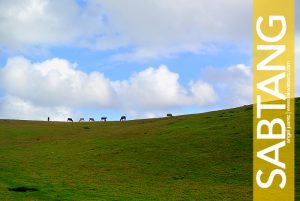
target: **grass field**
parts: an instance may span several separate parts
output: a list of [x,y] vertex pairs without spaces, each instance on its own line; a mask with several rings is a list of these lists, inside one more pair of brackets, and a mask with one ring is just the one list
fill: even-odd
[[[252,106],[245,106],[239,108],[200,114],[180,116],[167,118],[118,122],[74,123],[21,121],[0,120],[0,200],[165,200],[180,200],[243,201],[252,200]],[[300,143],[299,127],[296,131],[296,147],[297,157],[296,166],[297,200],[300,200],[300,173],[299,169]],[[297,107],[296,125],[300,125],[299,109],[300,105],[299,99],[297,99]]]

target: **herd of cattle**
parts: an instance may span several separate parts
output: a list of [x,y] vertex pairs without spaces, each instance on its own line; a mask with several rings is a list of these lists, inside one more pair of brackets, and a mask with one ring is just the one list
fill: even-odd
[[[126,116],[121,116],[120,121],[126,121]],[[107,117],[101,117],[101,121],[107,121]],[[67,118],[67,122],[74,122],[72,118]],[[89,118],[89,120],[87,121],[91,122],[95,122],[95,119],[93,118]],[[85,119],[84,118],[80,118],[79,121],[80,122],[85,122]]]
[[[126,116],[121,116],[120,121],[126,121]],[[107,121],[107,117],[101,117],[101,121],[105,121],[105,122]],[[67,122],[74,122],[72,118],[67,118]],[[87,121],[91,122],[95,122],[95,119],[93,118],[89,118],[89,120]],[[85,119],[84,118],[80,118],[79,121],[80,122],[85,122]],[[168,112],[167,117],[169,117],[173,116],[170,112],[169,114]],[[48,121],[50,121],[50,119],[48,116]]]

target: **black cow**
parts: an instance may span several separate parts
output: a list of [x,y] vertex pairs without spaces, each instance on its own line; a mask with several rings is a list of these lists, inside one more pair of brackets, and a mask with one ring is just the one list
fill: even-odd
[[72,118],[68,118],[67,121],[67,122],[71,121],[69,122],[73,122],[73,119]]
[[121,116],[120,121],[126,121],[126,116]]
[[101,117],[101,121],[106,121],[107,119],[107,117]]
[[173,116],[170,112],[169,114],[168,112],[167,117],[172,117]]

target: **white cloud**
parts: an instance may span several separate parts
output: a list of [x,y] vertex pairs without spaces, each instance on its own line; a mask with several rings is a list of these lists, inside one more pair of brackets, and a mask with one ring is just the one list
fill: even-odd
[[120,98],[124,100],[124,104],[126,107],[149,108],[163,108],[194,105],[199,106],[203,106],[212,103],[216,101],[217,97],[212,87],[208,84],[204,82],[200,81],[195,82],[191,82],[188,89],[182,87],[179,83],[179,75],[175,73],[169,71],[167,67],[162,65],[156,69],[151,67],[144,70],[134,75],[127,81],[116,81],[112,83],[113,87]]
[[190,99],[185,101],[188,103],[196,105],[198,104],[201,105],[205,105],[205,103],[211,103],[212,101],[218,99],[215,97],[217,97],[216,93],[213,88],[213,83],[211,84],[208,83],[200,80],[196,81],[197,82],[192,81],[189,83],[190,89],[192,95]]
[[[33,63],[22,57],[15,57],[9,59],[4,67],[0,69],[0,81],[1,87],[8,96],[15,97],[15,99],[6,99],[9,101],[15,101],[17,105],[22,105],[17,102],[24,102],[26,107],[31,108],[35,106],[39,108],[69,108],[73,109],[80,108],[111,109],[122,111],[127,111],[138,114],[139,113],[149,114],[161,110],[186,106],[195,106],[199,107],[212,104],[216,101],[217,96],[212,86],[205,82],[200,80],[196,81],[191,81],[188,87],[183,87],[179,82],[179,75],[169,70],[166,66],[162,65],[157,68],[150,67],[133,75],[127,80],[111,80],[107,78],[102,74],[98,72],[86,73],[76,69],[76,64],[71,63],[66,60],[56,58],[39,63]],[[4,104],[4,106],[10,106],[10,104]]]
[[217,93],[221,97],[220,100],[221,100],[218,105],[226,106],[227,107],[238,106],[246,104],[252,104],[252,68],[243,64],[240,64],[232,66],[225,68],[208,68],[204,70],[202,74],[203,80],[213,85]]
[[86,7],[81,8],[75,1],[71,0],[52,1],[50,0],[2,0],[0,3],[0,45],[7,48],[21,50],[27,46],[68,44],[76,40],[80,40],[83,38],[87,38],[104,31],[101,18],[101,14],[98,8]]
[[[220,68],[214,67],[206,68],[202,70],[202,80],[212,86],[219,97],[219,102],[215,103],[221,108],[226,108],[244,105],[247,104],[252,104],[253,100],[252,99],[253,88],[252,83],[252,68],[243,64],[238,64],[224,68]],[[300,41],[298,36],[296,37],[295,62],[295,96],[298,97],[300,96],[300,79],[298,79],[300,72],[300,49],[300,45],[298,45]]]
[[184,100],[186,92],[184,88],[178,83],[179,76],[178,74],[170,72],[166,66],[161,66],[157,69],[151,67],[144,70],[133,75],[129,80],[121,81],[116,81],[112,83],[113,87],[120,98],[122,98],[125,106],[129,108],[133,106],[138,107],[166,107],[175,106],[179,103],[184,105]]
[[97,2],[101,4],[107,16],[112,29],[126,37],[130,43],[134,45],[135,49],[134,52],[117,55],[116,58],[121,59],[150,59],[162,56],[167,56],[175,54],[179,52],[191,52],[196,53],[203,50],[210,42],[232,43],[236,44],[247,43],[251,38],[251,29],[252,1],[228,0],[227,1],[221,0],[197,1],[193,0],[154,0],[148,1],[130,0],[126,1],[110,0],[95,0],[92,2]]
[[112,97],[109,86],[109,80],[101,74],[96,72],[89,74],[76,70],[76,64],[72,64],[65,60],[56,58],[39,63],[32,63],[27,59],[19,57],[9,59],[5,67],[1,71],[0,75],[2,87],[8,94],[19,97],[25,100],[29,100],[34,103],[41,105],[47,105],[54,106],[58,105],[75,106],[85,106],[104,107],[111,104]]
[[51,117],[51,121],[65,121],[67,118],[72,116],[72,113],[70,109],[65,107],[43,107],[34,105],[30,102],[29,101],[25,101],[17,97],[7,95],[9,96],[2,97],[0,100],[0,118],[3,119],[12,119],[33,120],[31,119],[38,120],[45,120],[48,118],[46,117]]

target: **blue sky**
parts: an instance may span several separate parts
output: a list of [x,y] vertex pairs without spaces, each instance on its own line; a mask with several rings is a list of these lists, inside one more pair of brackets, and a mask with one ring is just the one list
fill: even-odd
[[15,1],[2,0],[0,6],[0,118],[27,119],[45,120],[49,116],[54,120],[65,120],[68,116],[74,119],[107,116],[111,120],[117,120],[122,114],[132,119],[164,116],[168,113],[180,114],[195,113],[238,106],[251,103],[252,17],[252,1],[229,0],[225,3],[221,0],[200,1],[190,0],[177,0],[175,5],[173,0],[154,0],[143,2],[136,0],[119,1],[99,0],[64,0],[60,1],[32,0]]

